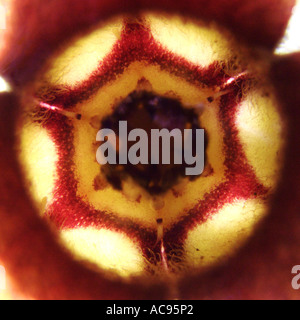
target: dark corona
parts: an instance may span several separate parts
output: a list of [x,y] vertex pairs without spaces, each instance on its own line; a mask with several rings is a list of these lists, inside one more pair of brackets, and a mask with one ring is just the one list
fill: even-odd
[[[199,116],[194,109],[184,107],[179,100],[160,96],[150,92],[144,91],[135,91],[130,94],[120,103],[116,107],[113,113],[107,117],[102,121],[101,128],[106,128],[111,129],[118,135],[117,140],[119,140],[119,121],[127,121],[128,131],[135,129],[143,129],[150,137],[152,129],[166,129],[170,131],[174,129],[179,129],[182,133],[182,145],[184,145],[184,137],[183,133],[185,129],[192,129],[192,151],[193,157],[196,153],[196,130],[200,129]],[[174,160],[174,139],[172,136],[170,146],[170,164],[162,164],[161,158],[162,154],[163,144],[160,138],[159,151],[160,159],[159,164],[151,164],[151,146],[150,139],[148,139],[148,164],[140,164],[135,165],[130,163],[124,164],[106,164],[101,167],[102,172],[106,175],[107,180],[117,189],[122,190],[122,180],[131,175],[134,181],[145,189],[151,194],[158,194],[163,193],[170,189],[180,178],[186,176],[185,167],[189,166],[184,159],[182,164],[177,164]],[[128,147],[132,146],[135,142],[128,141]],[[116,150],[118,159],[120,150]]]

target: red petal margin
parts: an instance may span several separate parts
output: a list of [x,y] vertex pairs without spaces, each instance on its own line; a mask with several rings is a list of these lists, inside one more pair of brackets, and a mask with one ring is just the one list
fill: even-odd
[[273,200],[271,213],[255,236],[248,245],[244,247],[240,253],[226,265],[200,277],[192,277],[183,281],[180,290],[184,299],[228,299],[300,299],[300,292],[292,289],[291,282],[293,276],[291,272],[292,266],[300,264],[300,167],[299,163],[300,155],[300,74],[300,53],[283,58],[279,58],[273,65],[272,71],[270,76],[277,88],[278,97],[282,102],[283,112],[288,121],[288,144],[286,150],[286,160],[278,190]]
[[93,266],[89,268],[74,261],[70,255],[58,245],[54,232],[36,215],[35,211],[26,194],[13,147],[15,143],[14,138],[14,121],[17,103],[15,98],[8,94],[0,94],[0,166],[1,170],[0,189],[1,198],[0,203],[0,258],[15,286],[25,295],[37,299],[158,299],[165,299],[167,290],[163,285],[149,284],[144,278],[124,284],[120,279],[110,280],[104,275],[92,270]]
[[7,45],[0,58],[1,62],[0,68],[5,75],[17,84],[23,83],[31,79],[47,58],[59,44],[73,35],[89,28],[94,24],[114,14],[125,13],[135,14],[140,10],[156,10],[185,15],[199,19],[214,20],[220,24],[228,27],[244,41],[252,45],[258,45],[272,50],[283,34],[296,0],[209,0],[186,0],[182,1],[162,0],[130,0],[126,1],[114,0],[83,0],[54,0],[45,4],[45,0],[14,0],[14,5],[12,9],[11,28],[6,40]]

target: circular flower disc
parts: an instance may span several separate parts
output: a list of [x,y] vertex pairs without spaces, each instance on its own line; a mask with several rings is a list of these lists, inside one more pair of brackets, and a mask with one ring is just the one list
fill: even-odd
[[[59,230],[61,241],[80,259],[86,259],[105,269],[113,271],[124,277],[149,273],[182,275],[193,270],[199,271],[219,263],[233,255],[253,233],[257,224],[265,217],[280,174],[284,141],[284,122],[274,96],[274,89],[267,79],[269,67],[265,54],[255,52],[238,43],[230,33],[216,25],[172,15],[161,15],[146,13],[136,18],[121,15],[80,38],[76,38],[61,48],[46,64],[36,81],[22,91],[22,112],[19,116],[18,137],[19,159],[33,200],[40,214]],[[120,191],[110,184],[96,159],[98,144],[96,136],[103,120],[111,115],[125,98],[138,91],[146,91],[161,97],[178,100],[185,109],[194,110],[207,138],[204,172],[196,178],[182,177],[166,191],[158,195],[150,193],[129,177],[123,181]]]

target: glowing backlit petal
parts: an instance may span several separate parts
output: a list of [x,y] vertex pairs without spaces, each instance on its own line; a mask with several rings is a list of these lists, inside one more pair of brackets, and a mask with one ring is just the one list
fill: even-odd
[[133,241],[123,234],[104,229],[98,230],[94,228],[79,229],[75,229],[65,230],[61,232],[61,238],[69,249],[76,255],[78,259],[84,259],[96,264],[106,270],[114,271],[120,275],[125,276],[137,275],[144,270],[144,262],[140,251],[138,247]]
[[75,85],[79,82],[88,78],[92,72],[96,69],[101,60],[109,53],[120,34],[122,25],[120,19],[115,19],[101,28],[97,29],[90,34],[84,37],[74,41],[71,45],[69,44],[67,49],[55,59],[45,77],[46,80],[53,84],[64,85],[62,84]]
[[[207,66],[216,61],[229,61],[233,59],[234,55],[236,60],[237,55],[236,51],[232,50],[233,43],[231,38],[224,35],[224,31],[220,32],[214,24],[208,26],[199,22],[189,20],[185,20],[177,16],[153,15],[146,16],[149,20],[151,30],[154,37],[157,40],[169,50],[174,53],[179,55],[198,65]],[[236,66],[240,66],[237,61]]]
[[51,201],[53,194],[54,183],[56,175],[55,173],[56,167],[55,167],[58,157],[54,143],[50,138],[46,130],[42,128],[37,124],[30,121],[26,121],[22,128],[22,132],[20,134],[21,139],[20,144],[20,154],[19,156],[23,164],[23,169],[26,174],[26,178],[31,195],[39,209],[43,212],[47,201]]
[[7,92],[11,91],[10,85],[1,77],[0,78],[0,93],[3,92]]
[[280,166],[282,162],[282,153],[283,142],[282,121],[276,109],[276,101],[266,92],[253,91],[248,94],[246,99],[242,102],[237,115],[236,124],[239,130],[239,134],[248,160],[253,167],[257,176],[264,185],[268,187],[273,187],[278,180],[279,176]]
[[225,205],[219,212],[206,222],[195,227],[193,230],[189,231],[184,247],[186,254],[186,263],[197,268],[210,266],[230,257],[240,248],[253,232],[256,225],[265,215],[265,203],[261,200],[238,200],[233,203]]
[[296,52],[299,52],[300,48],[299,30],[300,26],[300,1],[298,0],[297,1],[297,3],[293,9],[293,12],[283,38],[279,45],[278,46],[275,51],[275,54],[282,55],[288,54]]

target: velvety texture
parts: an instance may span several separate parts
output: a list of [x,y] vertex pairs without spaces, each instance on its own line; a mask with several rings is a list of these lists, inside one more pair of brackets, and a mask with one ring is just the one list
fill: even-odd
[[176,13],[206,20],[215,20],[231,29],[243,40],[253,45],[257,45],[272,49],[282,35],[294,4],[296,0],[259,0],[255,1],[247,0],[242,1],[238,0],[190,0],[182,1],[160,0],[146,0],[138,1],[134,0],[124,1],[117,0],[103,1],[88,0],[84,1],[64,0],[52,0],[46,4],[41,0],[16,0],[12,18],[13,26],[7,40],[7,48],[2,52],[1,63],[2,69],[6,75],[13,79],[17,83],[23,83],[32,78],[47,56],[63,41],[79,31],[82,32],[94,24],[112,15],[120,13],[135,13],[144,9],[165,11],[169,13]]

